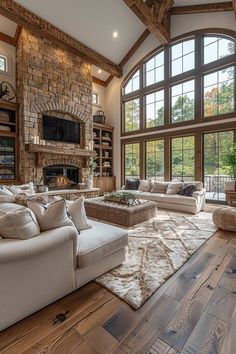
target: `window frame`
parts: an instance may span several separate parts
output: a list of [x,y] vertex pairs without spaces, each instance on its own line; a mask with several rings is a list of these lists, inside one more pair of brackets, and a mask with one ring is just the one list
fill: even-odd
[[[219,71],[221,67],[234,66],[236,72],[236,53],[224,57],[204,65],[204,36],[215,36],[234,41],[236,46],[236,33],[230,30],[216,29],[207,29],[192,32],[185,34],[173,39],[167,47],[160,46],[147,55],[135,66],[122,83],[121,90],[121,105],[123,106],[125,101],[136,97],[140,97],[140,119],[139,130],[125,132],[124,127],[124,110],[121,108],[121,136],[127,136],[138,133],[144,133],[154,131],[160,131],[163,129],[186,125],[215,120],[234,117],[236,113],[236,99],[234,95],[234,111],[229,113],[208,117],[204,117],[204,109],[203,76],[211,71]],[[195,114],[193,120],[178,122],[171,122],[171,96],[170,87],[174,85],[191,79],[195,79]],[[195,38],[195,68],[172,77],[171,74],[171,46]],[[156,127],[146,127],[146,111],[145,98],[148,94],[164,89],[164,125]],[[146,71],[146,63],[162,51],[164,51],[164,63],[169,62],[164,67],[164,80],[148,86],[145,85]],[[140,89],[126,95],[124,95],[123,89],[136,70],[140,70]],[[236,91],[235,74],[234,79],[235,93]]]
[[5,70],[0,70],[0,72],[1,74],[8,73],[8,57],[6,55],[2,54],[0,54],[0,58],[4,60],[5,64]]

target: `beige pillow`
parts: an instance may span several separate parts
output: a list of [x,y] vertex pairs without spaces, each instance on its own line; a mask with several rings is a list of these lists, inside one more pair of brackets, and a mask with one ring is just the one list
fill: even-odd
[[166,191],[166,192],[167,195],[171,195],[178,194],[184,185],[184,183],[182,182],[177,181],[173,181],[171,182],[170,182]]
[[138,190],[144,192],[149,192],[150,188],[150,184],[149,180],[140,180],[140,184],[139,185]]
[[5,194],[7,195],[1,195],[0,193],[0,203],[14,203],[15,201],[15,196],[13,195],[9,195]]
[[153,185],[152,188],[150,192],[153,193],[157,193],[166,194],[167,189],[169,184],[169,182],[163,182],[157,181],[153,181]]
[[74,201],[66,201],[67,209],[68,207],[68,212],[72,219],[78,231],[88,229],[92,227],[93,226],[89,225],[85,210],[84,203],[85,198],[84,197],[80,197],[80,198]]
[[12,203],[5,203],[0,205],[0,234],[3,238],[12,239],[28,239],[32,237],[36,236],[40,233],[40,229],[34,214],[31,210],[25,207]]
[[41,230],[41,231],[45,231],[65,226],[75,226],[73,222],[68,215],[65,201],[63,199],[58,201],[57,201],[48,205],[47,207],[36,202],[35,202],[28,200],[27,203],[28,207],[33,211],[36,217]]

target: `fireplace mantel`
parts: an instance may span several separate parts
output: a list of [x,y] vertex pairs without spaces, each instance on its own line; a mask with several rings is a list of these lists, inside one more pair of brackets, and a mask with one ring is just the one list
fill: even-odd
[[52,154],[63,155],[71,156],[86,157],[91,157],[96,156],[96,152],[92,150],[80,149],[67,149],[63,148],[63,149],[57,147],[45,145],[34,144],[30,143],[31,144],[25,144],[26,151],[34,153]]

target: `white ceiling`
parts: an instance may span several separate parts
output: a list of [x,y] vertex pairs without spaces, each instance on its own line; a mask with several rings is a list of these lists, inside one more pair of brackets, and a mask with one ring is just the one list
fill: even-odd
[[0,16],[0,32],[1,32],[11,37],[14,37],[17,26],[18,25],[14,22],[10,20],[9,20],[1,15]]
[[[16,2],[33,12],[65,32],[103,55],[118,64],[130,48],[145,29],[145,27],[139,20],[127,7],[122,0],[33,0],[17,0]],[[118,38],[114,39],[112,35],[115,30],[119,33]]]

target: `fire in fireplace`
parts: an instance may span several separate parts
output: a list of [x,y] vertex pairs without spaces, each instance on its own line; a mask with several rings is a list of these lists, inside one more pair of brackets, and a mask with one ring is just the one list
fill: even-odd
[[51,189],[64,189],[71,188],[77,184],[78,184],[79,180],[79,168],[74,166],[66,165],[54,165],[52,166],[48,166],[44,168],[44,184],[48,186],[50,190]]

